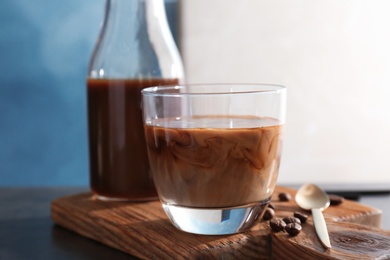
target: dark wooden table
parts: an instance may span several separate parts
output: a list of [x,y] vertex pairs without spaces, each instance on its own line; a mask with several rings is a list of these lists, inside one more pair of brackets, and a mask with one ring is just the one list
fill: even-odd
[[[83,237],[56,225],[52,221],[50,217],[50,203],[53,199],[67,195],[83,192],[88,190],[88,188],[67,187],[53,188],[10,188],[2,187],[0,190],[0,259],[108,259],[134,259],[133,257],[89,239]],[[383,210],[383,229],[390,230],[390,195],[387,194],[361,196],[360,202]]]
[[0,188],[0,259],[54,259],[58,260],[63,259],[136,259],[126,254],[74,233],[54,224],[51,219],[50,214],[50,202],[54,199],[65,195],[77,193],[88,190],[88,188],[64,188]]

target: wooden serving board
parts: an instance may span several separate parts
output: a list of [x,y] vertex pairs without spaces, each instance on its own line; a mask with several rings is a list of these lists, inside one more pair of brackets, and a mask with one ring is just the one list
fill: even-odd
[[[311,217],[302,225],[303,229],[297,236],[293,237],[284,232],[274,233],[270,228],[268,221],[262,221],[250,231],[234,235],[214,236],[194,235],[177,230],[168,220],[159,201],[138,203],[112,202],[99,201],[90,193],[84,193],[64,197],[54,200],[51,205],[52,218],[54,222],[81,235],[98,241],[106,245],[143,259],[312,259],[390,259],[390,231],[385,231],[380,229],[382,215],[380,210],[348,200],[337,206],[330,206],[324,213],[330,236],[332,248],[327,250],[322,247],[315,233]],[[276,217],[292,216],[294,211],[301,211],[293,199],[287,202],[278,201],[278,194],[282,192],[288,192],[294,197],[296,190],[281,187],[277,187],[271,201],[275,208]]]

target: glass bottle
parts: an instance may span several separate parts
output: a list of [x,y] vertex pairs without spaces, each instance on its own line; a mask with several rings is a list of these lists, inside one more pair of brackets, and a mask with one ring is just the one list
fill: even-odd
[[121,200],[140,201],[158,199],[150,171],[143,126],[141,102],[141,88],[158,85],[174,85],[183,81],[184,72],[180,56],[173,39],[168,24],[163,0],[106,0],[104,18],[98,39],[90,61],[87,79],[87,92],[90,169],[90,183],[91,189],[99,199],[108,200]]

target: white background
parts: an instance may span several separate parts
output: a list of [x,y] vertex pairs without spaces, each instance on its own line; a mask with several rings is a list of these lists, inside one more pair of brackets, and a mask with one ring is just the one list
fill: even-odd
[[299,0],[295,1],[279,0],[180,0],[180,48],[186,69],[186,80],[191,83],[228,82],[271,83],[285,85],[288,89],[287,117],[285,139],[279,183],[298,184],[305,182],[314,182],[324,184],[347,184],[353,187],[372,186],[390,189],[390,1],[347,0]]

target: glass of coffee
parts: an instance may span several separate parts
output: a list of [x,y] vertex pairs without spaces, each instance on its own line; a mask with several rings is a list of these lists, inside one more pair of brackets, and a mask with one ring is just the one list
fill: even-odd
[[142,90],[144,125],[148,154],[154,182],[163,207],[170,221],[179,229],[190,233],[210,235],[232,234],[245,231],[256,225],[266,209],[276,185],[280,163],[285,115],[286,90],[284,86],[251,84],[207,84],[203,85],[185,85],[149,87]]

